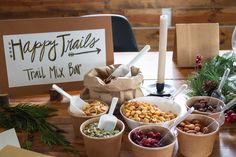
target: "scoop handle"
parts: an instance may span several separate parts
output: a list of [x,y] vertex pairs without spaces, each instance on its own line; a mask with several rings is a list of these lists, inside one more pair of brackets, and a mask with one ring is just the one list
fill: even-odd
[[188,111],[174,121],[173,125],[170,127],[170,131],[173,127],[174,128],[182,121],[186,118],[194,111],[194,107],[191,107]]
[[182,86],[180,87],[172,94],[171,95],[169,99],[173,99],[180,93],[186,89],[187,89],[188,85],[187,87],[187,84],[182,84],[184,85],[180,85]]
[[233,106],[236,105],[236,97],[233,99],[228,103],[226,103],[228,104],[223,107],[221,112],[223,112],[227,110]]
[[117,97],[113,97],[110,108],[108,114],[109,115],[113,115],[113,113],[115,109],[116,105],[118,101],[118,98]]
[[72,99],[72,96],[59,87],[55,84],[53,84],[52,87],[54,89],[58,92],[66,97],[70,100]]
[[220,92],[224,85],[226,80],[227,79],[230,72],[230,70],[231,69],[227,68],[224,73],[220,82],[219,86],[217,90],[218,91]]
[[146,45],[134,58],[126,65],[129,67],[131,66],[141,58],[146,52],[150,50],[150,45]]

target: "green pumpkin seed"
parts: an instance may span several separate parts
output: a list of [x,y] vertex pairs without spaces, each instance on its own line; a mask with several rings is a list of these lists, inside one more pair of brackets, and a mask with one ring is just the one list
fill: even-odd
[[116,134],[118,134],[120,131],[116,129],[116,130],[111,131],[107,131],[99,129],[98,127],[98,123],[92,123],[88,125],[84,128],[83,132],[87,135],[92,137],[105,138],[113,136]]

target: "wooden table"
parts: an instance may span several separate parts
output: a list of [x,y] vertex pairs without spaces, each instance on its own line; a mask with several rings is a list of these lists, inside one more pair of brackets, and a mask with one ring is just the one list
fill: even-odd
[[[82,157],[86,157],[85,147],[82,140],[74,137],[73,129],[72,127],[71,120],[67,112],[68,101],[64,99],[60,102],[49,102],[49,95],[40,95],[32,97],[26,97],[18,99],[10,100],[14,103],[25,102],[31,102],[39,104],[43,104],[47,103],[49,106],[54,107],[58,109],[58,115],[49,119],[50,122],[56,125],[67,132],[65,135],[68,140],[76,147],[80,150]],[[219,137],[216,141],[213,152],[211,156],[214,157],[223,157],[221,156],[230,157],[234,157],[236,153],[236,124],[224,124],[221,128],[219,133]],[[188,74],[189,74],[194,70],[187,68],[178,68],[172,60],[172,53],[168,51],[167,55],[166,78],[166,82],[176,87],[177,87],[185,81]],[[134,65],[141,67],[141,71],[143,72],[146,84],[155,83],[157,75],[157,67],[158,53],[148,53],[137,63]],[[72,157],[77,156],[70,153],[64,152],[64,150],[58,147],[51,149],[44,145],[40,143],[39,139],[36,135],[33,142],[33,150],[42,153],[60,157]],[[133,157],[130,145],[128,141],[127,136],[129,129],[127,128],[125,132],[123,137],[121,153],[120,157]],[[115,63],[127,63],[131,59],[132,59],[135,53],[115,53]],[[181,157],[183,156],[177,153],[176,157]],[[73,93],[79,93],[77,91]]]

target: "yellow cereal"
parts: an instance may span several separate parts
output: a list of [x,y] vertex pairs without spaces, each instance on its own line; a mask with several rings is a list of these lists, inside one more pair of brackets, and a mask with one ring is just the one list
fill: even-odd
[[107,111],[108,107],[108,106],[101,102],[97,100],[94,100],[90,102],[87,103],[89,104],[83,105],[81,109],[84,111],[87,116],[92,116],[103,113],[103,112]]
[[129,102],[125,102],[123,105],[122,109],[122,113],[127,117],[134,120],[143,122],[148,123],[158,123],[163,122],[176,118],[176,116],[175,114],[161,111],[160,109],[155,106],[145,102],[131,101]]

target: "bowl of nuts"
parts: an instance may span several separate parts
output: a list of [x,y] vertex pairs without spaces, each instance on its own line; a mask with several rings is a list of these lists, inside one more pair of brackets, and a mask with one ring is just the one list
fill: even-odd
[[219,116],[221,109],[222,108],[226,105],[225,104],[222,100],[212,97],[208,96],[194,96],[187,100],[186,103],[188,109],[192,107],[194,107],[195,111],[194,109],[193,113],[207,115],[216,119],[220,117]]
[[168,126],[173,123],[174,119],[179,116],[185,113],[187,108],[183,105],[178,104],[173,101],[174,100],[169,100],[165,98],[148,96],[146,97],[142,97],[134,99],[133,99],[122,104],[120,108],[120,112],[125,121],[130,129],[133,129],[139,126],[149,124],[154,124],[159,125]]
[[[168,157],[173,156],[175,144],[177,140],[176,136],[174,134],[170,133],[169,129],[165,127],[152,124],[148,125],[145,125],[132,129],[128,135],[129,142],[130,142],[134,157],[145,157],[143,156],[152,157],[158,157],[156,156],[164,157]],[[162,138],[167,134],[168,134],[168,140],[164,140],[163,142]]]
[[208,156],[212,153],[213,147],[216,139],[218,135],[219,127],[219,125],[217,121],[213,118],[205,115],[197,114],[191,114],[183,121],[177,126],[178,138],[179,152],[185,156],[191,157]]
[[81,109],[85,114],[86,115],[76,114],[72,112],[68,109],[68,113],[69,113],[71,118],[74,131],[75,136],[81,138],[82,138],[82,134],[80,132],[80,125],[85,121],[92,118],[99,117],[107,112],[109,107],[108,106],[107,104],[100,100],[86,100],[86,101],[88,104],[83,105]]

